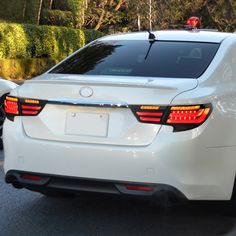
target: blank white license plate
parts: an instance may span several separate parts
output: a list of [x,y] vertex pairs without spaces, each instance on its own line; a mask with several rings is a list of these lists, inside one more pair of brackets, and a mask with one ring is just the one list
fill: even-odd
[[109,118],[109,114],[101,113],[94,113],[68,112],[67,115],[66,124],[66,128],[65,133],[71,135],[92,136],[103,137],[107,137]]

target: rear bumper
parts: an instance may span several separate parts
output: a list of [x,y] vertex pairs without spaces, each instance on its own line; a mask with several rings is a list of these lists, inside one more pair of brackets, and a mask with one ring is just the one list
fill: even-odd
[[[186,199],[184,195],[174,187],[162,184],[149,184],[125,182],[106,180],[90,179],[74,177],[69,177],[53,175],[44,175],[46,174],[28,172],[12,170],[6,173],[5,179],[7,183],[11,184],[17,188],[27,188],[27,189],[39,192],[44,192],[48,190],[54,190],[64,192],[75,193],[86,192],[99,193],[133,195],[141,196],[152,197],[162,191],[168,192],[174,195],[180,199]],[[23,176],[39,177],[40,179],[36,180],[28,179]]]
[[25,134],[19,118],[13,122],[6,120],[4,127],[4,154],[5,156],[4,169],[7,175],[13,171],[38,173],[48,176],[61,176],[67,178],[77,178],[88,179],[118,183],[127,182],[147,185],[152,184],[156,186],[170,186],[182,193],[188,200],[230,200],[232,194],[235,176],[236,161],[235,157],[236,147],[207,148],[202,145],[201,135],[204,130],[204,125],[191,131],[173,133],[170,127],[163,127],[151,145],[142,147],[126,147],[110,145],[96,145],[72,143],[48,141],[29,138]]

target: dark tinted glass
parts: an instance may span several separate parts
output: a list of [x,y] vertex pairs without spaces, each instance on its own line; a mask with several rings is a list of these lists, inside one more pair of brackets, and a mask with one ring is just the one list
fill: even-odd
[[158,77],[187,78],[197,78],[206,70],[213,58],[220,44],[210,43],[186,42],[160,41],[156,41],[151,44],[148,40],[142,41],[138,40],[128,41],[121,40],[123,41],[98,41],[90,45],[79,51],[74,55],[63,62],[53,69],[50,73],[73,74],[98,75],[131,76]]

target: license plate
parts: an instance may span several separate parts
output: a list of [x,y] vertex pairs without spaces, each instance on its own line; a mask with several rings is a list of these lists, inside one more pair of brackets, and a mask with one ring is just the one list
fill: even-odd
[[106,137],[108,132],[109,114],[103,113],[96,113],[68,112],[67,115],[66,124],[66,128],[65,133],[69,135],[94,136],[101,137]]

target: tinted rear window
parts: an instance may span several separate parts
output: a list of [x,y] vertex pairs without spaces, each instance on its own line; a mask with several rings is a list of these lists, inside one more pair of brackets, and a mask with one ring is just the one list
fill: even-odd
[[79,51],[53,69],[50,73],[73,74],[96,75],[130,76],[159,77],[184,78],[197,78],[206,70],[213,58],[220,44],[212,43],[184,42],[162,41],[156,41],[151,44],[148,40],[142,41],[138,40],[128,41],[121,40],[123,41],[97,41]]

